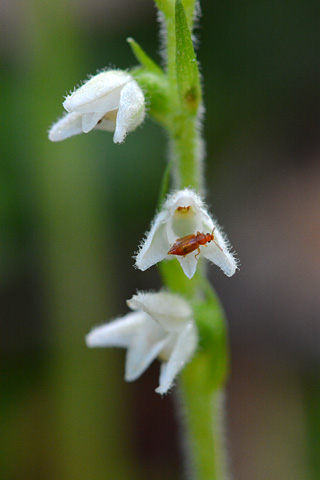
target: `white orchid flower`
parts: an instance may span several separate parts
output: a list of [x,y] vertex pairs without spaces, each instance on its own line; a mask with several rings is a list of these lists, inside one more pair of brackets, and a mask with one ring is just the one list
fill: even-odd
[[95,328],[86,336],[86,342],[89,347],[120,347],[127,348],[125,375],[125,381],[135,381],[147,368],[157,357],[161,362],[159,385],[155,391],[160,394],[165,394],[172,386],[175,378],[192,356],[196,349],[198,341],[197,331],[190,306],[183,298],[178,295],[165,292],[157,293],[139,293],[135,295],[127,302],[132,312],[107,324]]
[[220,267],[227,276],[232,276],[237,268],[236,260],[229,250],[227,240],[222,234],[218,226],[208,213],[200,197],[193,191],[189,189],[184,189],[169,195],[161,210],[155,218],[150,229],[141,245],[136,257],[136,267],[143,271],[162,260],[169,260],[176,256],[186,276],[192,278],[196,270],[198,259],[202,256]]
[[113,139],[115,143],[119,143],[123,142],[127,134],[135,129],[143,122],[145,114],[145,106],[144,95],[140,87],[129,73],[119,70],[109,70],[95,75],[74,92],[67,96],[63,104],[64,108],[68,113],[55,123],[51,128],[49,132],[49,139],[54,142],[61,141],[74,135],[82,133],[86,133],[94,129],[110,131],[115,131]]

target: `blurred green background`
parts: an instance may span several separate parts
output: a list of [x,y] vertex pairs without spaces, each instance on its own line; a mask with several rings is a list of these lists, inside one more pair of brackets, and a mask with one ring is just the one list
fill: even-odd
[[[47,140],[47,129],[62,113],[62,97],[89,74],[107,66],[125,68],[136,64],[125,39],[132,35],[155,59],[160,60],[155,9],[151,0],[1,0],[0,7],[1,108],[0,221],[1,394],[0,457],[0,480],[182,479],[182,463],[175,417],[174,393],[162,399],[154,393],[158,378],[158,363],[133,384],[124,383],[124,351],[112,350],[88,350],[83,339],[92,326],[127,312],[125,301],[138,289],[158,289],[160,282],[156,267],[143,273],[132,268],[134,251],[153,218],[161,176],[166,160],[165,134],[149,119],[121,145],[113,145],[111,134],[95,131],[54,145]],[[231,466],[235,480],[320,480],[320,393],[319,372],[320,332],[319,321],[320,299],[320,96],[319,1],[290,0],[244,2],[203,0],[203,16],[196,31],[199,41],[206,109],[204,128],[207,144],[206,190],[211,211],[224,227],[241,261],[241,270],[230,280],[212,266],[208,272],[227,312],[230,328],[232,368],[227,397],[227,440],[231,453]]]

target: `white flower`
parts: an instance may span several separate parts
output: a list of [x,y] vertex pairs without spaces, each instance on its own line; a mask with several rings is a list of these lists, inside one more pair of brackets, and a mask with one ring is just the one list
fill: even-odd
[[[202,256],[220,267],[227,276],[232,276],[238,267],[235,259],[228,249],[228,243],[220,231],[218,226],[209,215],[200,197],[193,190],[185,189],[169,195],[160,213],[156,216],[150,229],[136,256],[136,266],[143,271],[164,259],[169,260],[176,256],[186,276],[192,278],[196,270],[198,259]],[[194,235],[199,238],[199,234],[213,234],[213,241],[205,240],[205,244],[195,245],[196,239],[192,238],[194,248],[192,250],[191,239],[183,239],[184,236]],[[178,246],[182,239],[188,243],[190,252],[186,253],[182,251],[176,254],[167,254],[173,246]]]
[[89,347],[105,347],[110,346],[127,348],[125,375],[126,382],[136,380],[148,367],[154,359],[159,358],[161,364],[159,386],[155,391],[161,394],[167,393],[172,386],[175,378],[189,360],[197,347],[198,337],[190,306],[182,297],[166,292],[158,293],[139,293],[126,302],[133,312],[102,326],[95,327],[86,337],[86,342]]
[[77,134],[86,133],[95,128],[100,130],[115,131],[113,139],[115,143],[119,143],[123,142],[127,134],[135,129],[143,122],[145,114],[145,105],[143,92],[131,75],[126,72],[118,70],[110,70],[95,75],[74,92],[67,96],[63,104],[66,111],[69,112],[52,126],[49,132],[49,139],[54,142],[63,140]]

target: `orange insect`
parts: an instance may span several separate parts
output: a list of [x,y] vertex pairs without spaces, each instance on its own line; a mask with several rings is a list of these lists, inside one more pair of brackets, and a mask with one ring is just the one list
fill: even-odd
[[215,242],[213,233],[215,229],[213,229],[212,233],[202,233],[198,231],[197,234],[193,234],[178,238],[172,247],[169,251],[168,254],[176,255],[185,257],[188,254],[192,252],[197,249],[198,251],[195,256],[196,260],[200,252],[200,245],[205,245],[213,240],[221,251],[221,249],[217,243]]

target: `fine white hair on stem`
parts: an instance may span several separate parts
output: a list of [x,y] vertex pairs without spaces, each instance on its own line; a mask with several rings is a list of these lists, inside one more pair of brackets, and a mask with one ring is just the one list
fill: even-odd
[[[196,150],[196,159],[198,166],[198,174],[200,179],[204,178],[204,160],[206,156],[206,144],[201,134],[203,127],[203,121],[205,112],[205,108],[203,104],[201,104],[198,109],[198,112],[196,124],[196,129],[198,133],[196,143],[197,141]],[[204,182],[200,182],[201,186],[200,194],[203,195],[205,194],[204,188],[205,190]]]
[[[159,52],[162,59],[162,66],[165,67],[167,60],[167,28],[165,18],[165,16],[161,10],[157,9],[157,19],[159,26]],[[198,27],[200,18],[202,13],[200,4],[199,0],[196,0],[194,8],[193,19],[193,24],[192,31]],[[191,33],[192,37],[192,40],[195,50],[199,47],[199,40],[197,36],[193,33]]]
[[192,453],[194,451],[192,443],[192,439],[188,437],[188,422],[185,401],[184,402],[183,390],[180,388],[176,388],[173,393],[175,415],[176,415],[178,427],[179,445],[182,458],[182,464],[184,476],[183,477],[187,480],[194,480],[195,478],[196,470]]
[[162,59],[162,66],[164,67],[166,66],[167,58],[167,28],[164,15],[158,8],[157,15],[157,19],[159,26],[159,52]]
[[[211,407],[209,414],[211,418],[211,430],[216,450],[211,454],[215,456],[216,473],[219,474],[219,478],[226,480],[231,480],[230,465],[227,446],[228,442],[225,426],[225,394],[222,390],[218,390],[212,398]],[[174,390],[174,400],[175,410],[178,420],[180,443],[183,463],[184,477],[187,480],[194,480],[197,468],[193,456],[194,451],[193,439],[187,435],[188,431],[187,425],[189,424],[188,402],[182,392],[182,388]]]
[[[200,18],[202,14],[200,3],[200,1],[198,0],[196,0],[195,5],[194,13],[193,18],[193,31],[199,27],[199,24]],[[195,50],[197,50],[199,46],[200,42],[198,36],[193,33],[192,34],[192,39]]]

